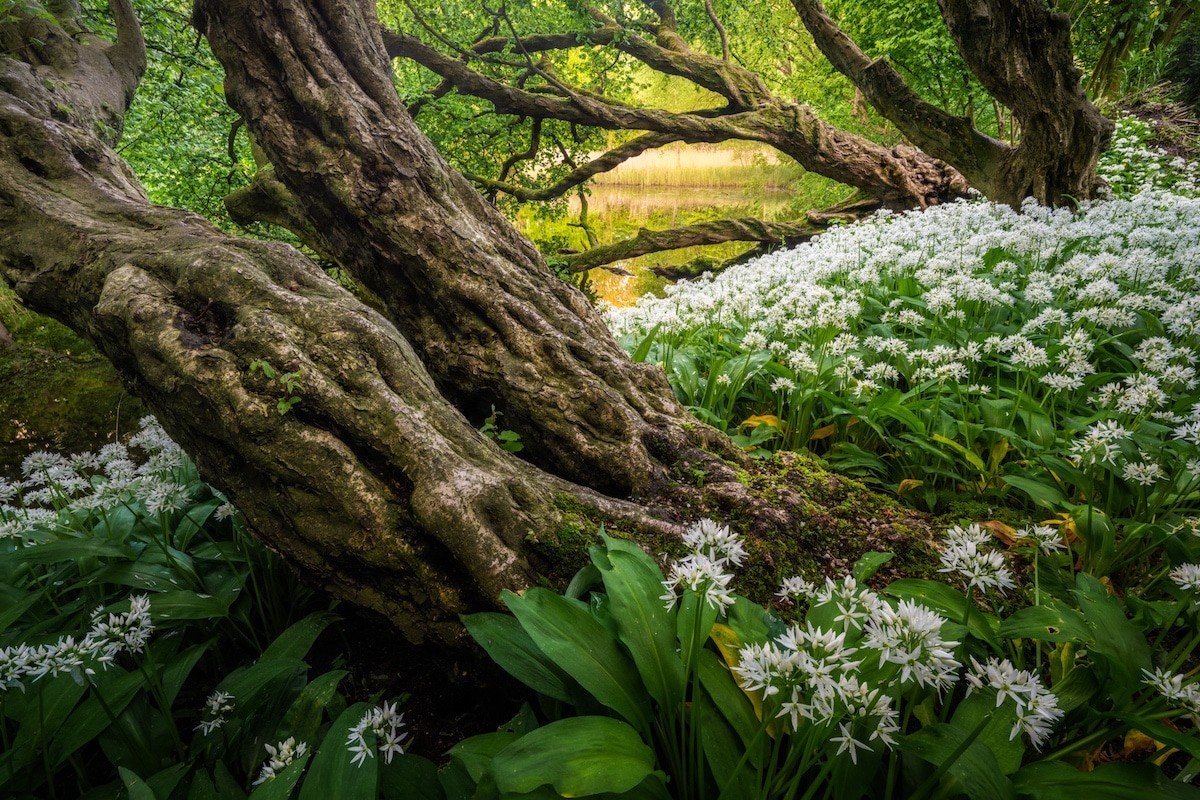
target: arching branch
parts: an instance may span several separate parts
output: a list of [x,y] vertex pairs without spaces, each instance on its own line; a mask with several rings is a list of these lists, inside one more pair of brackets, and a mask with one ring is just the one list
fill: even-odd
[[759,242],[783,245],[798,244],[825,230],[826,226],[809,222],[780,222],[766,221],[755,218],[727,218],[664,230],[641,229],[634,237],[566,256],[564,260],[571,271],[583,271],[654,253],[698,246],[705,246],[730,242]]
[[471,180],[485,189],[501,192],[521,201],[545,201],[559,198],[597,175],[610,171],[626,161],[648,151],[671,143],[688,141],[687,136],[665,133],[644,134],[609,151],[598,157],[578,166],[565,176],[551,185],[539,188],[532,188],[509,182],[468,174]]
[[1051,204],[1091,197],[1101,184],[1095,173],[1096,162],[1114,127],[1085,97],[1070,45],[1070,18],[1053,10],[1044,0],[938,0],[950,33],[967,66],[993,98],[1009,108],[1022,129],[1022,141],[1016,146],[1006,145],[978,131],[967,118],[956,117],[921,99],[886,60],[871,60],[829,17],[819,0],[792,0],[793,5],[824,55],[863,92],[872,105],[923,150],[956,166],[972,184],[991,198],[1016,205],[1029,196]]

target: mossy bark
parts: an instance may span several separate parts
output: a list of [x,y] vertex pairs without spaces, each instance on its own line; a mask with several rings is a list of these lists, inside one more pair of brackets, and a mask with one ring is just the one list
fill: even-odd
[[[129,93],[129,41],[113,45],[30,18],[0,27],[11,54],[0,61],[0,271],[27,305],[64,323],[93,343],[214,483],[237,504],[258,536],[331,593],[384,613],[413,641],[457,639],[459,612],[492,604],[499,592],[557,576],[578,562],[599,523],[665,551],[684,522],[705,513],[731,519],[769,559],[761,575],[787,572],[818,547],[806,520],[846,519],[839,539],[873,547],[876,522],[862,519],[865,500],[842,512],[804,498],[810,487],[832,480],[818,471],[783,476],[791,494],[755,492],[749,466],[728,440],[694,421],[674,399],[661,372],[628,360],[580,295],[551,276],[532,249],[447,166],[396,104],[372,14],[361,4],[340,1],[245,4],[204,0],[200,19],[230,72],[227,87],[289,191],[306,200],[305,213],[327,250],[354,264],[386,303],[386,315],[364,305],[291,246],[230,237],[194,214],[153,205],[112,148]],[[493,402],[527,431],[536,464],[502,451],[463,413],[472,399]],[[256,360],[298,377],[294,393],[250,367]],[[140,41],[121,15],[125,38]]]

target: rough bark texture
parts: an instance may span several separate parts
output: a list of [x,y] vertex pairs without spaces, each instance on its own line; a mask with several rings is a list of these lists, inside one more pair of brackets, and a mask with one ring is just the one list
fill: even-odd
[[[599,522],[660,550],[678,540],[677,519],[709,514],[729,519],[744,534],[760,568],[752,594],[767,596],[777,575],[822,562],[838,569],[864,549],[910,549],[926,528],[895,506],[791,457],[770,470],[728,467],[703,451],[681,446],[673,469],[691,482],[661,479],[655,509],[600,494],[503,452],[448,401],[416,351],[388,317],[359,302],[291,246],[229,237],[195,214],[154,206],[111,147],[136,76],[138,43],[117,49],[91,36],[25,18],[0,27],[8,55],[0,58],[0,273],[29,307],[61,320],[94,343],[211,480],[237,504],[256,534],[329,592],[385,614],[413,641],[458,639],[457,613],[493,604],[499,590],[566,575],[578,566]],[[647,453],[647,441],[724,440],[686,420],[660,376],[629,364],[585,305],[551,278],[523,241],[497,219],[463,179],[447,170],[416,129],[384,126],[387,82],[380,47],[355,78],[341,70],[371,53],[330,39],[336,30],[375,30],[367,10],[348,2],[280,3],[246,9],[213,0],[204,5],[207,30],[225,57],[253,43],[262,59],[231,70],[230,87],[290,191],[303,188],[314,236],[342,257],[356,235],[368,273],[395,270],[376,284],[387,290],[410,289],[414,297],[391,299],[396,310],[422,314],[415,329],[452,336],[444,351],[487,376],[515,368],[519,399],[537,377],[552,384],[548,414],[559,421],[601,415],[580,424],[601,436],[564,474],[592,461],[608,471],[594,481],[603,484],[649,464],[661,477],[669,467]],[[281,388],[249,367],[257,359],[300,376],[299,404],[280,414]],[[368,209],[391,211],[386,219],[359,219]],[[623,428],[631,430],[629,441],[604,440]],[[415,308],[418,297],[444,317]],[[326,160],[332,147],[345,165]]]
[[818,0],[793,0],[793,4],[824,55],[863,92],[868,101],[922,150],[955,166],[973,185],[993,200],[1017,206],[1029,196],[1049,205],[1092,198],[1102,185],[1096,174],[1097,159],[1110,138],[1113,126],[1088,100],[1081,86],[1081,74],[1072,56],[1069,16],[1054,12],[1044,0],[938,0],[951,35],[969,68],[992,97],[1010,109],[1021,127],[1021,141],[1013,147],[976,130],[969,119],[952,115],[920,98],[886,60],[870,58],[837,26]]
[[302,213],[319,252],[328,254],[378,296],[442,389],[467,416],[480,421],[494,405],[508,426],[523,435],[530,460],[608,493],[642,493],[666,476],[666,467],[687,450],[702,444],[729,453],[725,440],[695,422],[675,401],[660,370],[629,362],[582,294],[555,278],[533,246],[458,173],[450,169],[401,104],[389,78],[388,60],[371,6],[356,2],[279,2],[260,6],[205,0],[197,4],[197,21],[226,70],[226,95],[273,166],[274,177],[292,196],[303,198]]
[[[100,44],[86,37],[79,42],[45,25],[40,38],[62,49],[49,61],[0,60],[0,268],[26,304],[65,322],[97,344],[208,476],[230,493],[258,535],[302,569],[310,579],[344,597],[387,614],[413,639],[453,637],[456,612],[490,602],[502,588],[522,587],[535,573],[524,553],[528,540],[553,537],[563,521],[563,505],[666,536],[675,529],[631,504],[612,500],[535,469],[499,450],[443,398],[415,352],[390,322],[355,299],[289,246],[231,238],[193,214],[150,205],[135,178],[95,131],[100,120],[112,128],[124,109],[121,70],[95,60]],[[257,359],[300,374],[301,402],[285,415],[276,411],[279,389],[248,368]]]

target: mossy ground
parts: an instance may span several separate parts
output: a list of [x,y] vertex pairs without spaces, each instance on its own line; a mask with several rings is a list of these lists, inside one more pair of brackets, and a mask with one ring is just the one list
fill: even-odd
[[76,452],[95,448],[114,439],[117,433],[135,429],[137,419],[145,413],[141,404],[124,390],[109,362],[84,341],[55,321],[28,312],[0,295],[0,320],[13,336],[13,344],[0,348],[0,477],[15,474],[23,457],[36,450],[45,449],[61,452]]

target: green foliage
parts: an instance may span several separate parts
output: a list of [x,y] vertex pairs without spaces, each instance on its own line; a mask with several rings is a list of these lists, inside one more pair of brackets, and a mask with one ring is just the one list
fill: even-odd
[[285,395],[277,401],[277,410],[280,415],[286,415],[295,405],[301,401],[300,392],[302,372],[298,371],[281,373],[265,360],[255,360],[250,363],[248,370],[252,374],[259,372],[281,392]]
[[520,434],[514,431],[500,428],[497,424],[501,414],[493,405],[492,412],[485,420],[479,431],[497,443],[502,450],[512,453],[520,452],[524,447]]
[[[1035,578],[1006,598],[953,570],[964,588],[931,581],[897,581],[877,595],[852,576],[816,586],[796,578],[784,581],[779,608],[767,609],[727,592],[728,569],[745,555],[729,531],[706,520],[688,531],[693,553],[672,565],[666,580],[655,561],[628,541],[605,537],[566,597],[541,588],[504,598],[516,619],[492,613],[466,617],[467,628],[505,670],[544,696],[537,713],[526,707],[506,730],[474,737],[456,745],[432,797],[572,797],[617,794],[630,797],[719,798],[1051,798],[1093,789],[1111,797],[1191,798],[1200,796],[1179,766],[1200,752],[1200,737],[1186,719],[1200,698],[1200,686],[1174,673],[1196,663],[1196,584],[1164,586],[1159,575],[1141,578],[1139,600],[1128,605],[1087,572],[1073,573],[1074,552],[1040,531],[1021,532],[1008,559],[1033,564]],[[1121,750],[1118,762],[1093,771],[1079,768],[1096,753],[1122,743],[1131,731],[1148,735],[1160,750]],[[974,558],[990,551],[990,535],[976,526],[948,531],[945,550],[967,546]],[[873,553],[853,569],[865,581],[889,556]],[[1173,753],[1177,781],[1154,766]],[[1188,540],[1186,558],[1200,556],[1200,539]],[[1155,547],[1156,557],[1173,563],[1176,556]]]
[[248,537],[240,516],[222,496],[198,479],[195,468],[149,418],[130,441],[68,458],[41,451],[26,458],[19,481],[0,480],[0,736],[0,794],[6,797],[174,798],[288,798],[298,786],[300,798],[411,798],[398,777],[414,757],[395,754],[404,737],[395,706],[348,705],[339,688],[347,673],[339,669],[314,676],[306,660],[320,634],[337,619],[280,561]]

